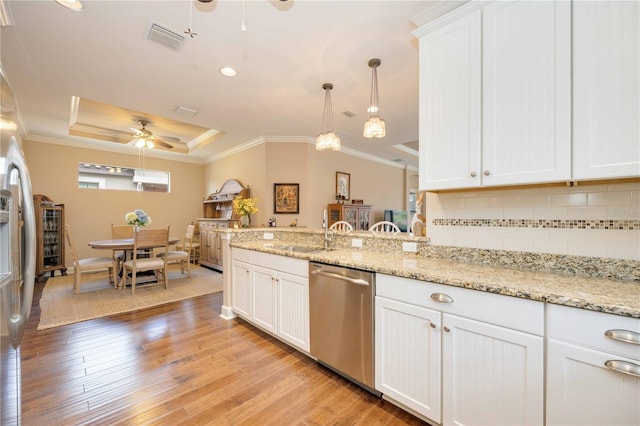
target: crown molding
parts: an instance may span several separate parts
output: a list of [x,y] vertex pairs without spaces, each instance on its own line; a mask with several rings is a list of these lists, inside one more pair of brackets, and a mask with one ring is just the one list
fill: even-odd
[[[131,151],[131,147],[123,144],[107,143],[111,145],[105,145],[101,142],[94,142],[90,140],[80,141],[73,139],[63,139],[54,137],[39,135],[27,134],[22,138],[26,141],[44,143],[98,151],[114,152],[127,155],[135,156],[139,153]],[[207,162],[201,158],[193,157],[189,157],[164,151],[150,149],[145,152],[146,158],[154,158],[186,163],[203,165]]]

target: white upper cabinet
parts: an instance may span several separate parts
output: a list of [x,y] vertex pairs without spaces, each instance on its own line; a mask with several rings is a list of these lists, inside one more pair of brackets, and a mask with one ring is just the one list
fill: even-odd
[[420,142],[420,189],[461,188],[480,185],[481,110],[481,12],[477,10],[453,21],[437,27],[420,38],[419,46],[420,86],[419,100]]
[[571,159],[571,87],[570,83],[571,61],[570,38],[571,6],[568,1],[501,1],[491,3],[482,9],[483,22],[482,81],[483,88],[482,103],[482,183],[487,186],[506,185],[569,180]]
[[533,183],[569,180],[571,171],[570,2],[503,1],[490,3],[472,2],[415,31],[420,38],[420,189],[434,190]]
[[640,3],[636,1],[614,1],[598,2],[577,1],[573,3],[573,133],[574,153],[573,157],[574,179],[596,179],[640,176]]

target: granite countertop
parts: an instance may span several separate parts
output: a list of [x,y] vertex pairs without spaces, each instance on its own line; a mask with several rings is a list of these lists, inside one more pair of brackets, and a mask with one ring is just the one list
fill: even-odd
[[640,318],[640,282],[585,277],[564,273],[538,272],[425,257],[414,254],[393,254],[346,248],[310,253],[304,253],[278,249],[278,242],[253,241],[231,242],[232,247],[236,247],[359,269],[363,269],[380,273],[516,297],[636,318]]

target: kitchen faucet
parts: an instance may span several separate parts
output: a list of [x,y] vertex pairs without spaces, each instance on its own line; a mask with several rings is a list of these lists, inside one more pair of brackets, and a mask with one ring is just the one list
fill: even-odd
[[332,241],[329,237],[328,232],[329,226],[328,228],[327,212],[325,208],[323,218],[324,238],[324,249],[327,250],[328,248],[328,243]]

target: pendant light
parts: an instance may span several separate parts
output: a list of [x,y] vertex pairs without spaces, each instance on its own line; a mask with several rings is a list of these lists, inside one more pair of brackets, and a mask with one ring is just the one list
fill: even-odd
[[322,87],[325,91],[325,98],[323,116],[322,129],[324,132],[319,134],[316,139],[316,150],[321,150],[330,149],[336,151],[340,151],[341,147],[341,142],[339,137],[333,132],[333,116],[330,93],[333,88],[332,83],[324,83]]
[[365,123],[363,133],[364,138],[381,138],[385,136],[385,124],[384,120],[380,118],[379,111],[378,86],[377,79],[377,68],[381,63],[380,59],[376,58],[369,60],[368,64],[372,69],[371,95],[370,100],[370,104],[368,110],[370,114],[369,118]]

